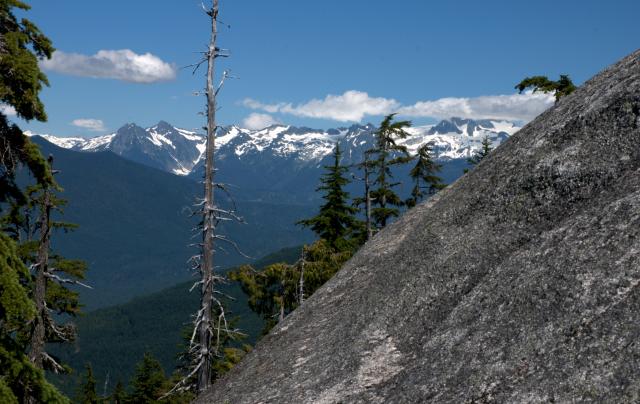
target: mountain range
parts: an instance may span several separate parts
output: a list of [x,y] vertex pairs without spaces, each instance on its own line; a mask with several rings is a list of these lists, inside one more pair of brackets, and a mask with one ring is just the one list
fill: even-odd
[[[69,201],[64,208],[63,220],[80,225],[76,231],[55,233],[52,238],[53,250],[67,257],[85,260],[89,266],[87,282],[93,289],[80,289],[81,299],[88,310],[124,302],[136,296],[153,292],[191,278],[188,260],[197,250],[192,246],[198,240],[193,231],[199,218],[190,216],[196,197],[201,194],[201,185],[187,177],[173,175],[126,159],[109,152],[84,153],[60,148],[35,136],[34,140],[45,154],[54,156],[54,166],[59,172],[55,177],[64,190],[60,196]],[[235,204],[245,223],[224,223],[220,230],[238,244],[243,253],[254,259],[284,247],[305,243],[313,239],[311,232],[294,223],[315,213],[315,205],[281,204],[236,199]],[[223,268],[252,261],[231,249],[216,254],[216,265]]]
[[[190,230],[194,225],[187,215],[195,197],[201,193],[201,161],[205,136],[161,122],[147,129],[129,123],[114,133],[93,138],[67,138],[45,135],[33,137],[46,153],[55,155],[55,168],[60,169],[59,180],[65,190],[63,196],[69,200],[65,218],[80,225],[79,230],[56,240],[62,253],[87,260],[91,266],[90,281],[97,287],[90,293],[83,292],[85,304],[92,308],[125,301],[138,294],[151,292],[186,279],[185,262],[192,252],[188,245],[193,243]],[[275,126],[253,131],[232,126],[222,129],[217,138],[219,181],[235,185],[231,189],[240,212],[249,225],[229,227],[230,234],[250,256],[256,257],[290,245],[310,240],[312,235],[295,226],[296,222],[314,213],[320,201],[316,188],[324,165],[330,163],[331,153],[336,144],[341,143],[346,164],[359,162],[371,144],[375,127],[369,124],[323,131],[289,126]],[[412,136],[401,141],[412,152],[426,142],[433,142],[437,159],[444,165],[441,175],[448,184],[458,178],[467,164],[465,158],[476,149],[485,135],[497,146],[518,128],[508,122],[476,121],[453,118],[430,126],[410,128]],[[243,262],[242,256],[224,254],[219,257],[219,265],[228,266]],[[354,197],[361,193],[362,184],[354,180],[347,189]],[[395,171],[398,179],[406,178],[409,167],[403,167]],[[411,185],[400,182],[398,192],[408,194]]]
[[[336,144],[340,144],[343,154],[343,164],[353,164],[362,162],[364,151],[373,146],[373,137],[376,127],[370,124],[323,130],[282,125],[275,125],[259,130],[251,130],[233,126],[223,127],[216,137],[218,181],[232,185],[233,193],[239,199],[280,203],[315,203],[319,196],[315,191],[324,165],[330,164],[331,154]],[[163,120],[146,129],[131,123],[123,126],[114,133],[90,138],[39,135],[59,147],[80,152],[110,151],[124,158],[174,174],[200,180],[203,174],[203,155],[205,147],[205,136],[199,133],[175,127]],[[467,165],[466,159],[479,149],[482,139],[487,136],[495,148],[520,128],[513,123],[504,121],[478,120],[452,118],[433,125],[413,127],[407,129],[411,136],[398,142],[407,147],[410,153],[415,154],[418,148],[428,142],[433,144],[435,157],[443,166],[441,175],[447,184],[456,179]],[[352,184],[348,192],[360,192],[361,184]]]

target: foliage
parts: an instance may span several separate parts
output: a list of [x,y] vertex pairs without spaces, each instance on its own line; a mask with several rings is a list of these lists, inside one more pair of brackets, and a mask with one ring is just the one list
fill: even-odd
[[67,400],[45,380],[43,371],[37,368],[30,362],[25,354],[24,338],[16,338],[23,333],[25,325],[31,323],[36,314],[35,306],[23,284],[31,278],[29,272],[22,259],[15,242],[3,232],[0,235],[0,386],[1,402],[10,402],[16,399],[28,396],[43,402],[67,402]]
[[300,260],[294,264],[279,263],[271,264],[259,271],[248,265],[243,266],[229,273],[230,279],[240,283],[243,291],[248,297],[248,303],[250,308],[264,319],[265,323],[263,334],[265,334],[299,305],[300,297],[299,284],[301,272],[304,264],[304,293],[306,297],[310,296],[335,274],[352,255],[352,250],[339,250],[333,247],[325,240],[320,239],[311,245],[304,247],[304,261]]
[[177,374],[170,378],[166,377],[162,366],[158,360],[150,353],[145,353],[142,360],[136,366],[136,371],[129,383],[132,391],[128,394],[124,389],[122,383],[118,382],[115,387],[110,397],[112,403],[145,404],[156,404],[160,403],[173,404],[186,404],[192,402],[194,398],[193,394],[188,392],[175,393],[167,395],[171,388],[180,381],[180,376]]
[[127,395],[124,386],[121,381],[118,381],[115,386],[113,391],[109,398],[111,403],[116,404],[125,404],[127,399]]
[[409,208],[414,206],[427,195],[433,194],[446,186],[440,177],[435,174],[440,171],[441,166],[433,160],[432,144],[426,143],[418,149],[417,157],[415,157],[416,163],[409,173],[414,182],[414,186],[411,192],[411,196],[407,199],[406,204]]
[[213,368],[214,366],[214,380],[225,374],[241,361],[244,356],[252,350],[251,345],[247,344],[243,344],[240,348],[228,346],[224,348],[221,357],[214,361]]
[[[467,161],[470,165],[475,166],[487,156],[493,149],[491,142],[486,135],[481,142],[481,148],[475,152],[473,156],[467,159]],[[464,169],[464,172],[467,173],[470,169]]]
[[514,87],[521,93],[528,88],[533,88],[533,92],[541,91],[545,93],[549,93],[553,92],[557,101],[561,98],[572,93],[576,88],[572,81],[568,75],[560,75],[559,80],[555,81],[550,80],[545,76],[537,76],[527,77]]
[[136,372],[133,377],[131,382],[132,392],[128,397],[128,401],[134,403],[158,403],[165,392],[167,381],[161,364],[149,353],[145,353],[142,361],[136,367]]
[[0,203],[6,203],[25,204],[26,198],[15,181],[15,175],[18,165],[24,164],[33,175],[39,184],[53,184],[54,180],[50,173],[47,162],[42,156],[39,149],[22,131],[18,126],[9,122],[4,114],[0,111],[0,150],[3,150],[0,154]]
[[[23,326],[33,320],[36,313],[35,306],[23,284],[29,277],[28,270],[21,259],[15,242],[3,230],[0,234],[0,402],[20,402],[28,396],[40,402],[64,403],[69,401],[45,380],[43,371],[33,366],[25,354],[26,347],[18,335]],[[51,56],[53,49],[50,42],[33,23],[26,19],[17,20],[13,9],[28,10],[29,6],[19,0],[0,0],[0,102],[14,108],[18,116],[26,120],[47,120],[43,105],[37,95],[47,80],[38,67],[38,58]],[[0,111],[0,206],[25,204],[26,198],[14,180],[18,165],[24,164],[39,184],[54,184],[48,165],[37,148],[22,132],[18,126],[9,122],[6,115]]]
[[333,152],[334,161],[333,165],[325,166],[326,173],[322,175],[320,180],[321,184],[316,190],[324,193],[322,197],[325,201],[317,215],[309,219],[303,220],[298,223],[311,228],[319,237],[327,241],[332,248],[343,248],[349,243],[347,239],[352,234],[358,220],[354,216],[357,211],[357,209],[348,204],[349,196],[348,192],[344,191],[344,187],[351,182],[344,176],[349,168],[340,164],[341,156],[341,151],[338,143]]
[[[69,231],[77,226],[51,219],[51,210],[61,212],[66,202],[55,195],[54,189],[46,185],[37,184],[27,188],[27,203],[23,205],[14,204],[8,216],[1,222],[3,230],[19,243],[17,250],[20,260],[32,270],[23,277],[22,283],[29,291],[37,309],[33,321],[25,322],[15,334],[30,349],[29,354],[35,366],[58,373],[68,373],[71,369],[60,363],[59,359],[44,350],[44,343],[60,343],[73,341],[76,335],[75,326],[70,322],[62,321],[80,314],[80,305],[78,292],[65,286],[85,279],[86,264],[82,261],[66,259],[61,256],[46,250],[43,233],[47,233],[47,240],[55,230]],[[38,335],[38,326],[42,333],[35,343],[34,335]],[[47,255],[46,261],[38,255],[44,251]],[[42,287],[38,293],[38,281]]]
[[372,184],[373,188],[370,195],[373,206],[371,212],[373,222],[378,229],[384,228],[390,219],[398,216],[400,212],[399,208],[405,203],[393,189],[400,182],[393,182],[391,167],[396,165],[409,163],[411,159],[405,146],[397,144],[395,140],[406,138],[410,134],[405,130],[412,125],[410,121],[394,121],[395,114],[390,114],[384,118],[375,134],[375,146],[367,152],[373,157],[370,164],[375,175]]
[[36,119],[42,121],[47,120],[43,105],[38,96],[43,84],[48,85],[47,77],[38,68],[38,58],[50,58],[54,50],[50,41],[31,21],[24,19],[18,20],[12,11],[12,7],[28,11],[31,7],[19,0],[0,0],[0,35],[1,39],[0,56],[0,101],[14,107],[18,115],[26,120]]
[[99,401],[98,395],[96,391],[96,382],[91,365],[87,364],[85,366],[85,373],[83,378],[83,382],[79,389],[77,398],[77,402],[83,404],[97,404]]
[[[176,365],[176,359],[183,348],[183,329],[179,325],[185,325],[193,311],[197,309],[199,302],[199,294],[188,292],[193,282],[189,281],[177,284],[154,293],[138,297],[126,303],[85,313],[75,320],[80,338],[73,344],[59,344],[49,347],[60,359],[74,368],[82,368],[86,362],[91,362],[98,385],[103,386],[107,373],[111,381],[122,380],[126,387],[135,370],[136,363],[141,359],[144,352],[148,352],[160,361],[167,375],[173,371]],[[243,343],[254,345],[264,326],[263,320],[248,307],[246,296],[236,282],[222,285],[221,293],[231,297],[228,301],[227,310],[230,316],[238,318],[237,327],[248,336],[242,343],[233,342],[230,346],[241,350]],[[260,268],[275,262],[295,262],[300,256],[300,246],[281,250],[262,258],[254,263],[255,267]],[[69,394],[73,394],[79,381],[76,375],[53,378],[58,387]],[[114,385],[110,384],[107,389],[113,389]]]
[[[0,0],[0,104],[5,104],[15,109],[17,115],[26,120],[36,119],[42,121],[46,120],[44,107],[38,96],[43,84],[48,85],[47,77],[39,70],[38,58],[50,58],[54,50],[50,42],[31,21],[24,19],[18,20],[13,11],[14,7],[25,11],[31,7],[19,0]],[[47,168],[46,162],[35,145],[24,135],[17,125],[10,123],[4,113],[0,112],[0,181],[0,202],[4,202],[8,199],[22,201],[21,193],[15,182],[15,170],[18,164],[25,164],[39,183],[53,184],[53,180]]]

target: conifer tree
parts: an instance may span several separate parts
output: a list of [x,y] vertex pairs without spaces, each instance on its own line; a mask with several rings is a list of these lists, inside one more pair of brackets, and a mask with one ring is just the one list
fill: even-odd
[[[74,229],[75,225],[53,220],[52,215],[55,211],[62,212],[62,207],[66,202],[55,194],[54,189],[46,185],[36,185],[28,188],[28,203],[24,208],[24,213],[21,217],[23,221],[14,221],[14,234],[20,240],[24,240],[20,245],[21,259],[33,269],[30,282],[32,298],[36,307],[36,315],[34,321],[21,332],[27,335],[30,360],[39,368],[58,373],[65,373],[69,370],[55,358],[45,351],[45,343],[54,343],[69,342],[75,339],[75,327],[69,322],[60,325],[60,315],[75,316],[80,313],[79,293],[68,289],[65,284],[88,286],[80,281],[85,278],[86,264],[78,260],[70,260],[51,253],[50,240],[55,230],[68,231]],[[52,167],[53,160],[50,155],[47,166]],[[28,219],[37,215],[37,221]]]
[[545,93],[554,93],[557,102],[561,98],[572,93],[576,88],[572,81],[568,75],[560,75],[559,80],[555,81],[550,80],[545,76],[537,76],[527,77],[514,87],[521,93],[528,88],[533,88],[533,92],[541,91]]
[[166,384],[167,380],[161,365],[151,354],[145,353],[142,361],[137,364],[135,373],[131,381],[132,392],[128,397],[128,401],[132,403],[159,403],[165,392]]
[[396,165],[408,163],[411,159],[405,146],[397,144],[397,140],[406,138],[410,135],[405,129],[411,126],[411,121],[394,121],[395,114],[390,114],[384,118],[375,134],[375,147],[368,152],[374,157],[371,162],[375,174],[371,196],[373,207],[371,211],[372,219],[377,229],[384,228],[390,219],[399,215],[399,208],[405,203],[393,189],[400,182],[393,182],[392,167]]
[[358,245],[362,245],[373,237],[373,223],[371,213],[372,209],[371,186],[371,171],[373,166],[369,158],[371,151],[369,150],[364,153],[364,158],[362,162],[355,165],[355,168],[363,171],[363,177],[357,177],[352,173],[353,178],[362,181],[364,186],[364,192],[363,196],[354,198],[353,202],[353,206],[357,207],[364,204],[364,213],[365,217],[363,229],[361,225],[355,237]]
[[322,197],[325,201],[317,215],[309,219],[303,220],[298,223],[311,228],[320,238],[326,240],[331,247],[338,249],[342,249],[347,248],[349,237],[353,231],[357,223],[355,216],[357,209],[353,207],[348,203],[349,195],[343,188],[349,184],[349,180],[345,177],[348,167],[341,165],[341,157],[342,155],[339,144],[336,144],[333,155],[333,164],[324,167],[326,171],[321,178],[321,184],[316,190],[324,193]]
[[24,325],[35,317],[35,307],[21,281],[29,278],[29,271],[20,258],[15,242],[0,231],[0,403],[15,403],[22,402],[27,397],[33,398],[36,402],[59,403],[65,403],[69,401],[46,381],[42,369],[35,367],[27,357],[24,344],[16,338],[17,333],[23,329]]
[[436,175],[440,171],[441,166],[433,160],[432,151],[432,146],[429,142],[419,148],[416,157],[415,155],[416,165],[410,170],[410,175],[414,182],[410,198],[405,202],[408,207],[414,206],[427,195],[432,194],[444,188],[446,185],[442,183],[442,179]]
[[244,265],[228,274],[231,280],[239,282],[243,290],[247,294],[249,307],[265,320],[264,334],[297,307],[298,301],[296,294],[299,277],[295,266],[285,263],[274,263],[258,271],[249,265]]
[[95,404],[99,403],[99,399],[96,390],[96,385],[97,383],[95,377],[94,377],[92,368],[90,364],[86,364],[85,368],[85,372],[82,383],[78,392],[77,402],[83,404]]
[[[487,156],[493,149],[491,142],[486,135],[481,142],[481,148],[474,153],[471,157],[466,160],[470,165],[475,166]],[[464,169],[464,172],[467,173],[470,169]]]
[[[45,108],[37,95],[44,85],[48,85],[48,80],[40,70],[38,64],[39,58],[50,58],[54,49],[49,39],[30,21],[25,18],[18,20],[13,12],[14,7],[25,12],[31,7],[19,0],[0,0],[0,104],[5,104],[14,109],[17,116],[28,121],[34,119],[46,122]],[[0,202],[11,200],[24,201],[22,193],[15,182],[15,169],[20,164],[24,164],[39,183],[53,184],[53,179],[37,146],[24,135],[18,126],[10,122],[5,114],[0,109],[0,183]]]
[[[16,338],[25,324],[30,323],[36,315],[36,309],[24,286],[29,277],[29,271],[20,258],[15,241],[4,230],[0,232],[0,402],[9,403],[30,399],[41,402],[68,402],[66,398],[45,380],[43,371],[34,366],[27,358],[24,344]],[[44,107],[38,96],[43,85],[48,85],[47,79],[38,66],[38,58],[50,58],[54,50],[49,39],[27,18],[17,19],[14,9],[24,12],[31,8],[20,0],[0,0],[0,103],[14,109],[17,116],[25,120],[46,120]],[[6,204],[24,204],[26,200],[24,194],[15,181],[17,167],[23,164],[39,184],[54,184],[50,171],[37,146],[28,139],[16,124],[9,122],[7,115],[0,110],[0,212]]]
[[123,385],[121,381],[118,381],[115,386],[113,391],[110,397],[110,402],[114,404],[125,404],[127,401],[127,395]]

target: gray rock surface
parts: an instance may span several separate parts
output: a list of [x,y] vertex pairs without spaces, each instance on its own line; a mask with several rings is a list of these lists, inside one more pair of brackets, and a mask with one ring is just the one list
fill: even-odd
[[492,153],[478,167],[426,203],[415,207],[375,237],[329,282],[260,342],[254,351],[198,401],[204,403],[259,403],[586,402],[640,402],[640,50],[602,72],[533,121]]

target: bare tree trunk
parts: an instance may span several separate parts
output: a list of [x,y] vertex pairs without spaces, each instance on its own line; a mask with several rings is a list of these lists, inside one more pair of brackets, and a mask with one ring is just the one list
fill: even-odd
[[299,282],[299,303],[301,306],[304,301],[304,281],[305,259],[305,253],[304,246],[302,247],[301,260],[301,270]]
[[[47,310],[45,301],[46,295],[46,275],[48,268],[50,241],[50,232],[51,194],[48,187],[43,190],[43,198],[41,206],[40,229],[40,236],[37,262],[35,267],[36,271],[35,278],[34,293],[33,297],[36,308],[35,326],[30,341],[30,352],[29,357],[32,363],[38,368],[43,369],[44,348],[45,342]],[[52,157],[49,157],[49,170],[52,163]]]
[[280,301],[280,308],[279,319],[279,323],[280,323],[284,320],[285,314],[284,296],[284,292],[283,291],[283,296],[281,296]]
[[369,173],[369,169],[368,156],[365,154],[364,176],[365,190],[365,209],[366,219],[367,237],[367,241],[373,237],[373,231],[371,223],[371,199],[370,192]]
[[[379,203],[382,210],[384,211],[386,207],[387,202],[386,193],[387,190],[386,173],[387,145],[386,140],[382,147],[382,152],[383,158],[381,162],[380,173],[380,177],[379,189],[383,191],[381,198]],[[386,213],[383,213],[381,224],[381,228],[386,227],[387,221]]]
[[213,257],[216,220],[214,194],[214,161],[216,126],[215,116],[216,110],[216,96],[213,83],[215,71],[214,64],[216,55],[218,0],[213,0],[213,5],[210,11],[211,23],[211,35],[207,57],[208,66],[206,86],[207,108],[207,139],[205,161],[205,178],[203,224],[203,235],[202,256],[200,264],[200,272],[202,277],[201,294],[201,318],[199,324],[198,336],[200,348],[200,361],[197,376],[197,392],[204,392],[211,384],[211,363],[212,323],[211,319],[213,295],[214,278],[213,274],[214,268]]

